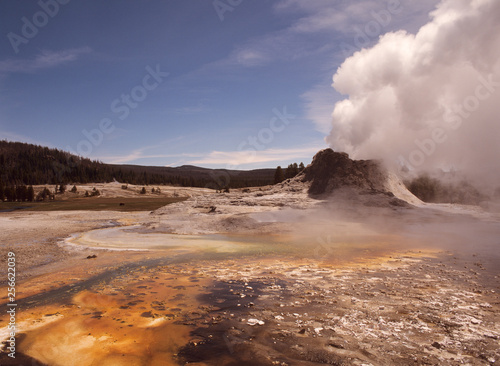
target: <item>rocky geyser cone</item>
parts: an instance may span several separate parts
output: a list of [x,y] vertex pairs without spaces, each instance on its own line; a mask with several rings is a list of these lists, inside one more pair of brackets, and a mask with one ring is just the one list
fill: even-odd
[[330,193],[334,190],[343,187],[352,187],[364,190],[386,192],[385,185],[387,175],[386,171],[379,162],[372,160],[352,160],[347,153],[333,151],[329,148],[319,151],[314,157],[311,164],[307,166],[301,174],[303,181],[311,181],[311,185],[309,189],[309,194],[316,195],[320,195],[326,193]]

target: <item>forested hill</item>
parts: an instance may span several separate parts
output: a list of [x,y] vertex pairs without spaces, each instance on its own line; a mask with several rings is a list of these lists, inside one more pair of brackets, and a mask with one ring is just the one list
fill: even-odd
[[167,184],[183,186],[206,187],[217,189],[267,185],[273,183],[275,169],[262,169],[247,171],[216,169],[209,169],[192,166],[184,166],[175,168],[128,165],[112,165],[76,156],[64,151],[25,143],[0,141],[0,185],[27,185],[52,184],[97,183],[110,182],[115,180],[122,183],[142,185],[155,184]]

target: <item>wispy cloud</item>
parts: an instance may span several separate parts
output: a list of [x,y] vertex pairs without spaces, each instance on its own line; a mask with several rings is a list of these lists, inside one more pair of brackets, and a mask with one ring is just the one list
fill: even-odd
[[160,159],[183,158],[196,158],[200,156],[197,154],[169,154],[161,153],[167,148],[165,147],[175,142],[181,141],[185,138],[182,135],[174,138],[163,141],[157,144],[144,146],[133,150],[126,154],[122,154],[118,156],[99,156],[98,158],[101,160],[111,164],[129,164],[138,162],[145,159]]
[[[294,13],[301,14],[296,22],[290,26],[289,30],[298,33],[329,32],[334,31],[349,34],[357,27],[361,26],[374,19],[374,14],[392,8],[398,8],[398,18],[405,20],[404,24],[411,26],[411,19],[421,22],[415,15],[420,14],[427,14],[429,10],[435,7],[439,0],[422,0],[417,2],[412,0],[382,1],[357,0],[353,1],[342,1],[320,0],[313,1],[307,0],[281,0],[275,5],[275,9],[279,14]],[[395,23],[399,23],[395,18]]]
[[213,151],[205,153],[175,153],[171,154],[151,153],[146,152],[154,147],[145,147],[136,149],[125,155],[117,156],[100,156],[99,160],[112,164],[131,164],[140,162],[142,160],[148,159],[152,160],[156,159],[166,161],[163,163],[158,163],[159,166],[169,166],[192,165],[225,169],[245,169],[258,167],[262,167],[267,163],[272,163],[291,162],[299,160],[306,162],[307,160],[312,158],[315,153],[322,148],[327,147],[323,141],[316,141],[309,146],[287,149],[269,149],[258,151],[249,150],[247,151]]
[[[345,2],[326,0],[311,1],[307,0],[282,0],[273,7],[278,17],[295,17],[287,27],[250,40],[244,44],[240,45],[231,53],[226,61],[230,64],[235,64],[246,67],[260,66],[273,61],[296,59],[329,51],[333,53],[340,51],[340,47],[325,47],[325,44],[334,43],[343,37],[353,37],[359,28],[363,28],[368,22],[373,20],[373,14],[385,11],[389,5],[385,2],[378,2],[363,0]],[[401,18],[407,20],[407,15],[417,13],[422,9],[430,10],[438,0],[423,0],[418,3],[410,0],[400,0]],[[393,26],[398,26],[399,22],[395,20]],[[315,38],[310,37],[315,34]]]
[[78,48],[59,51],[50,51],[46,50],[37,55],[34,59],[11,59],[0,61],[0,73],[32,73],[44,69],[52,68],[70,62],[77,60],[80,56],[91,52],[90,47],[81,47],[83,48]]
[[303,14],[289,29],[291,32],[298,33],[328,32],[335,31],[347,32],[353,25],[367,20],[371,11],[377,9],[383,2],[378,3],[371,1],[362,0],[346,2],[333,2],[329,0],[312,1],[302,0],[282,0],[274,7],[279,14],[293,12]]
[[55,146],[49,142],[37,140],[20,134],[8,131],[0,130],[0,140],[5,140],[15,142],[23,142],[31,144],[49,147],[53,148]]
[[268,57],[264,53],[259,50],[255,49],[248,49],[242,48],[244,49],[237,50],[233,55],[235,61],[239,64],[245,66],[257,66],[265,64],[268,60]]
[[[427,13],[437,4],[439,0],[424,0],[417,2],[410,0],[405,0],[376,2],[363,0],[345,2],[325,0],[310,1],[306,0],[282,0],[274,7],[279,14],[299,14],[298,19],[286,30],[285,34],[293,34],[295,38],[314,34],[324,43],[326,39],[330,39],[330,43],[337,43],[335,47],[325,50],[329,53],[331,64],[342,63],[346,56],[345,45],[353,52],[360,49],[364,44],[360,45],[355,41],[360,34],[369,30],[368,42],[376,42],[380,36],[391,30],[404,28],[410,30],[426,22],[428,17]],[[329,75],[322,83],[314,86],[301,96],[305,103],[305,116],[314,123],[318,131],[327,134],[331,131],[331,126],[333,106],[341,96],[331,86],[332,79]],[[388,10],[396,5],[398,10],[393,15],[388,17]],[[374,34],[372,28],[379,31]]]
[[328,82],[324,84],[318,84],[310,90],[302,94],[301,97],[305,103],[305,116],[314,123],[315,126],[318,131],[327,135],[331,131],[332,115],[335,102],[337,102],[338,95]]
[[295,159],[304,159],[308,157],[312,157],[324,144],[322,141],[312,146],[287,149],[269,149],[258,151],[251,150],[247,151],[213,151],[200,158],[189,161],[189,164],[207,166],[217,166],[223,168],[228,168],[233,169],[244,168],[249,165],[268,163],[270,162],[291,161]]
[[[326,60],[325,65],[319,67],[330,68],[333,63],[341,63],[345,57],[345,49],[340,45],[347,44],[355,48],[354,40],[360,29],[364,29],[369,22],[374,20],[373,16],[387,10],[388,6],[400,5],[401,12],[393,19],[388,27],[382,27],[380,35],[388,31],[405,27],[409,30],[418,29],[427,19],[429,10],[437,4],[440,0],[423,0],[416,2],[412,0],[384,1],[377,2],[366,0],[340,1],[324,0],[280,0],[274,6],[275,15],[279,18],[285,17],[290,19],[287,26],[248,40],[235,47],[227,57],[205,65],[191,75],[210,75],[233,74],[235,69],[261,67],[275,63],[308,58],[320,60]],[[377,41],[379,35],[375,35],[372,41]]]
[[[145,159],[168,159],[177,158],[191,159],[201,157],[197,154],[148,154],[144,153],[143,149],[138,149],[133,151],[126,155],[114,156],[102,156],[98,159],[110,164],[133,164]],[[171,164],[167,164],[170,166]]]

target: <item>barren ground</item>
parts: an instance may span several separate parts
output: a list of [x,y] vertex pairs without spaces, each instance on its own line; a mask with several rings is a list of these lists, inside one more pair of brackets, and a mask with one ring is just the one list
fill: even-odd
[[[184,365],[454,365],[492,365],[500,363],[499,282],[498,278],[500,218],[476,208],[420,205],[414,208],[400,207],[377,195],[352,196],[350,191],[340,191],[332,200],[309,199],[302,185],[287,185],[220,194],[194,189],[162,188],[162,196],[185,196],[189,199],[152,211],[127,212],[109,211],[71,211],[29,212],[25,210],[0,213],[1,251],[16,253],[17,328],[16,360],[1,354],[1,365]],[[137,186],[124,190],[116,183],[97,187],[105,198],[140,198]],[[0,315],[0,337],[6,339],[8,316]],[[0,290],[1,307],[6,309],[7,291],[5,280]],[[6,257],[2,254],[0,274],[6,279]]]

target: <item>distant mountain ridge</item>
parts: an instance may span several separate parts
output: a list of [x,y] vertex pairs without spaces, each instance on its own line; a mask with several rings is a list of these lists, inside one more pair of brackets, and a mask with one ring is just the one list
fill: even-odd
[[116,181],[123,183],[142,185],[155,185],[166,184],[196,187],[204,187],[216,189],[271,185],[274,178],[275,169],[259,169],[246,171],[242,170],[212,169],[186,165],[179,167],[168,167],[106,164],[98,161],[80,157],[61,150],[26,143],[16,142],[0,141],[0,184],[11,185],[71,184],[80,183],[100,183]]

